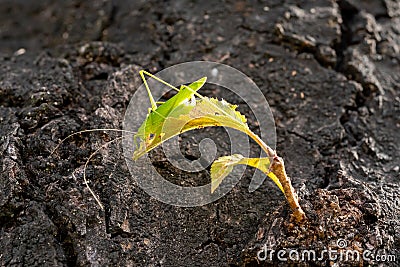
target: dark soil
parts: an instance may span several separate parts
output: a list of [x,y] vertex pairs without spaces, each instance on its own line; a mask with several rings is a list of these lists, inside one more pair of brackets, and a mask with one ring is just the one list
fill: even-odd
[[[297,266],[398,266],[400,258],[400,148],[400,4],[397,0],[347,1],[232,1],[224,2],[202,1],[16,1],[0,0],[0,154],[0,266],[259,266]],[[181,208],[164,204],[148,196],[131,178],[119,144],[102,149],[87,169],[91,185],[105,206],[105,212],[99,208],[82,181],[83,166],[90,153],[119,134],[107,133],[77,135],[65,142],[55,154],[50,154],[63,137],[80,130],[95,128],[120,128],[130,98],[141,83],[138,72],[141,68],[156,72],[177,63],[196,60],[208,60],[221,62],[241,70],[254,80],[264,93],[275,116],[278,140],[277,153],[285,159],[285,164],[309,220],[301,226],[292,222],[289,207],[280,191],[269,180],[253,193],[248,192],[251,170],[228,195],[209,205],[193,208]],[[397,262],[357,261],[300,261],[257,260],[257,252],[266,244],[274,249],[337,249],[337,239],[347,240],[347,248],[385,252],[396,257]],[[205,184],[209,176],[207,172],[192,174],[170,168],[158,150],[153,153],[153,162],[160,172],[174,177],[173,182],[187,186]],[[197,141],[212,134],[222,156],[230,148],[223,130],[205,129],[196,133],[196,143],[191,145],[190,134],[182,136],[182,151],[190,158],[198,158]],[[236,96],[219,95],[233,103],[241,103]],[[240,109],[254,123],[244,104]]]

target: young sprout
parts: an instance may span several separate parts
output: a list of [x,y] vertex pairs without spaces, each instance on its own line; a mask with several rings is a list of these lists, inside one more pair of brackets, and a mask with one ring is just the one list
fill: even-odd
[[[197,92],[206,83],[206,77],[201,78],[187,86],[183,85],[179,89],[147,72],[141,70],[140,74],[143,80],[149,96],[152,107],[145,120],[140,127],[135,137],[135,144],[139,138],[140,142],[134,153],[133,158],[135,160],[156,147],[165,141],[184,132],[200,128],[217,126],[228,127],[238,130],[246,134],[251,138],[264,150],[267,155],[265,158],[246,158],[239,154],[222,157],[216,160],[211,167],[211,192],[215,191],[225,177],[232,171],[234,166],[239,164],[243,164],[260,169],[264,173],[274,181],[284,194],[293,212],[295,220],[301,222],[307,218],[299,204],[298,197],[285,170],[283,159],[277,155],[275,151],[268,146],[258,135],[251,131],[246,122],[246,117],[236,110],[236,105],[230,104],[224,100],[220,100],[203,96]],[[144,75],[147,75],[179,92],[167,101],[159,106],[157,106],[146,81]],[[186,104],[190,101],[190,105]]]

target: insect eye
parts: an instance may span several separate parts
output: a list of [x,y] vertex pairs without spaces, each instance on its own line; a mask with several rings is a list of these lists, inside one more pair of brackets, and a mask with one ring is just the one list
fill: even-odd
[[154,133],[150,133],[149,138],[150,136],[150,139],[154,138],[155,134]]

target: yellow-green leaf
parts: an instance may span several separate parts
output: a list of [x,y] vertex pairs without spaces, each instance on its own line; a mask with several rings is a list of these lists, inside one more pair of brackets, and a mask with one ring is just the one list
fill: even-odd
[[[138,135],[141,139],[140,147],[135,150],[133,159],[136,159],[158,146],[163,142],[181,133],[191,130],[214,126],[220,126],[233,128],[243,132],[247,132],[248,128],[245,116],[236,110],[237,105],[232,105],[224,100],[219,100],[214,98],[202,97],[194,103],[190,102],[183,102],[172,110],[168,115],[157,127],[153,127],[155,130],[144,135]],[[146,138],[141,137],[146,135]]]
[[239,154],[234,154],[230,156],[219,157],[212,165],[211,168],[211,194],[215,191],[222,182],[224,178],[228,176],[232,171],[234,166],[241,164],[250,166],[256,168],[260,170],[274,181],[283,193],[283,188],[277,177],[271,172],[269,172],[270,161],[269,158],[246,158]]

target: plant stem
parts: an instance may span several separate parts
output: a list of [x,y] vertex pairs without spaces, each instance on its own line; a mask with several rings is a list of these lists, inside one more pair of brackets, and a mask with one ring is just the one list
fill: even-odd
[[266,152],[268,156],[271,160],[270,170],[276,175],[280,182],[284,190],[285,196],[293,212],[294,217],[297,222],[303,222],[306,218],[305,214],[299,204],[298,197],[291,183],[290,179],[287,175],[285,170],[284,163],[283,159],[277,155],[275,151],[262,141],[261,138],[250,130],[245,133],[248,135]]

